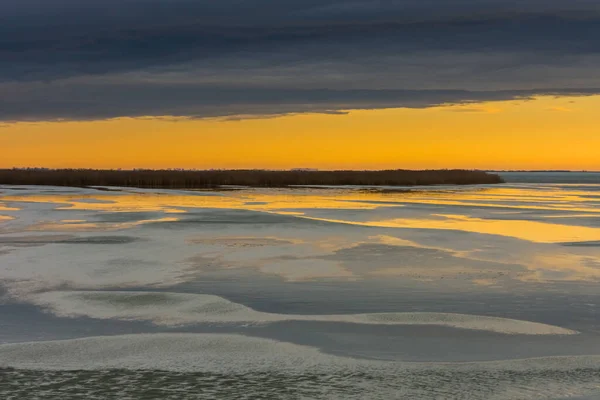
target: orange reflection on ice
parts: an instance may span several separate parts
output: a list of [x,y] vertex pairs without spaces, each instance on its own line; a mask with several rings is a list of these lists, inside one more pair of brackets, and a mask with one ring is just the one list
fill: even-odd
[[19,208],[11,207],[8,206],[2,203],[0,203],[0,211],[17,211],[21,210]]
[[418,189],[407,192],[395,191],[372,193],[371,200],[404,203],[413,203],[439,205],[486,207],[513,209],[521,209],[559,211],[573,211],[595,213],[600,213],[600,209],[587,205],[586,203],[600,201],[600,196],[596,198],[590,197],[590,192],[586,191],[547,189],[535,189],[497,186],[483,189],[472,187],[468,189],[461,188],[455,189]]
[[79,195],[52,195],[12,196],[4,198],[14,202],[25,202],[56,203],[58,209],[122,212],[135,212],[150,211],[172,213],[182,213],[188,208],[239,209],[261,211],[279,211],[283,214],[293,215],[298,213],[284,209],[303,208],[328,209],[373,209],[389,205],[366,202],[363,203],[359,200],[372,200],[373,196],[365,196],[348,191],[330,190],[270,189],[266,191],[249,189],[241,191],[229,192],[225,195],[198,195],[192,194],[149,193],[103,194],[85,196]]
[[305,216],[305,218],[335,223],[341,223],[364,226],[390,228],[405,228],[455,230],[512,237],[533,242],[548,243],[553,243],[577,241],[589,241],[600,240],[600,228],[554,224],[535,221],[482,219],[459,215],[437,215],[445,218],[439,219],[395,219],[360,222],[335,219],[317,218]]
[[[486,188],[463,188],[451,187],[421,188],[410,191],[367,191],[340,189],[247,189],[236,191],[199,193],[178,191],[138,192],[125,191],[82,195],[63,194],[22,196],[6,196],[3,201],[56,203],[58,209],[99,211],[104,212],[136,212],[147,211],[169,213],[181,213],[193,208],[216,209],[236,209],[274,213],[337,223],[388,228],[416,228],[456,230],[513,237],[534,242],[552,243],[557,242],[600,240],[600,228],[559,224],[534,220],[508,219],[493,219],[494,213],[505,214],[514,210],[537,210],[568,211],[571,216],[580,215],[600,216],[600,208],[593,208],[594,192],[584,192],[573,189],[560,190],[550,187],[535,188],[498,186]],[[410,212],[397,219],[393,214],[386,218],[356,221],[351,217],[343,219],[338,216],[312,217],[309,210],[368,210],[380,208],[410,206],[411,202],[435,205],[456,205],[470,207],[499,207],[499,210],[490,210],[490,219],[484,219],[463,215],[441,214],[423,218],[422,213],[410,219]],[[120,229],[146,222],[138,221],[134,223],[107,224],[87,223],[59,223],[36,225],[36,229],[66,230],[83,229]],[[161,222],[169,219],[160,219],[151,221]]]

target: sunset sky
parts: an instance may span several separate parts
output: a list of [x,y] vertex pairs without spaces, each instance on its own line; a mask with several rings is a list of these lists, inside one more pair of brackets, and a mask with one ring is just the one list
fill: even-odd
[[12,0],[0,2],[0,167],[20,166],[118,168],[345,168],[368,169],[401,168],[553,169],[600,170],[600,3],[596,0],[418,0],[254,0],[87,0]]

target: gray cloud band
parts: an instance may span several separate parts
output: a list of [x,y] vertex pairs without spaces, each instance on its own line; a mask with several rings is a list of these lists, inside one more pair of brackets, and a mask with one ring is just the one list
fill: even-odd
[[281,114],[299,112],[331,112],[353,108],[424,107],[441,104],[519,98],[542,94],[596,94],[600,83],[597,67],[600,61],[600,6],[597,1],[549,1],[525,0],[516,5],[500,0],[419,1],[267,1],[233,2],[134,0],[77,3],[65,0],[46,1],[24,0],[0,3],[0,120],[100,119],[124,116],[168,115],[196,117]]

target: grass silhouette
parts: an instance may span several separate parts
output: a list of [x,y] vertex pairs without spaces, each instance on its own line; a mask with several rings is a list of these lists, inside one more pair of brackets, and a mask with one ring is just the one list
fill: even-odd
[[19,185],[38,185],[82,187],[91,186],[115,186],[149,188],[166,188],[179,189],[212,188],[228,185],[234,185],[256,187],[286,187],[296,185],[344,185],[403,186],[452,184],[460,185],[471,184],[492,184],[504,182],[499,175],[476,170],[390,170],[368,171],[344,170],[329,171],[295,170],[288,171],[274,170],[147,170],[143,169],[129,170],[61,169],[27,168],[23,169],[0,169],[0,184]]

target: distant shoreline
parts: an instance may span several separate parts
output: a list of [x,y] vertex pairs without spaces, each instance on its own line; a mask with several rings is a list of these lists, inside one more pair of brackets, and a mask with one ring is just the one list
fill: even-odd
[[178,189],[193,189],[216,188],[223,186],[267,187],[316,186],[324,185],[329,186],[361,185],[368,186],[402,186],[492,184],[504,183],[503,179],[497,174],[476,170],[391,170],[369,171],[347,170],[328,171],[312,170],[289,170],[283,171],[269,170],[118,170],[69,169],[24,168],[26,169],[0,169],[0,185],[35,185],[80,187],[103,186]]

